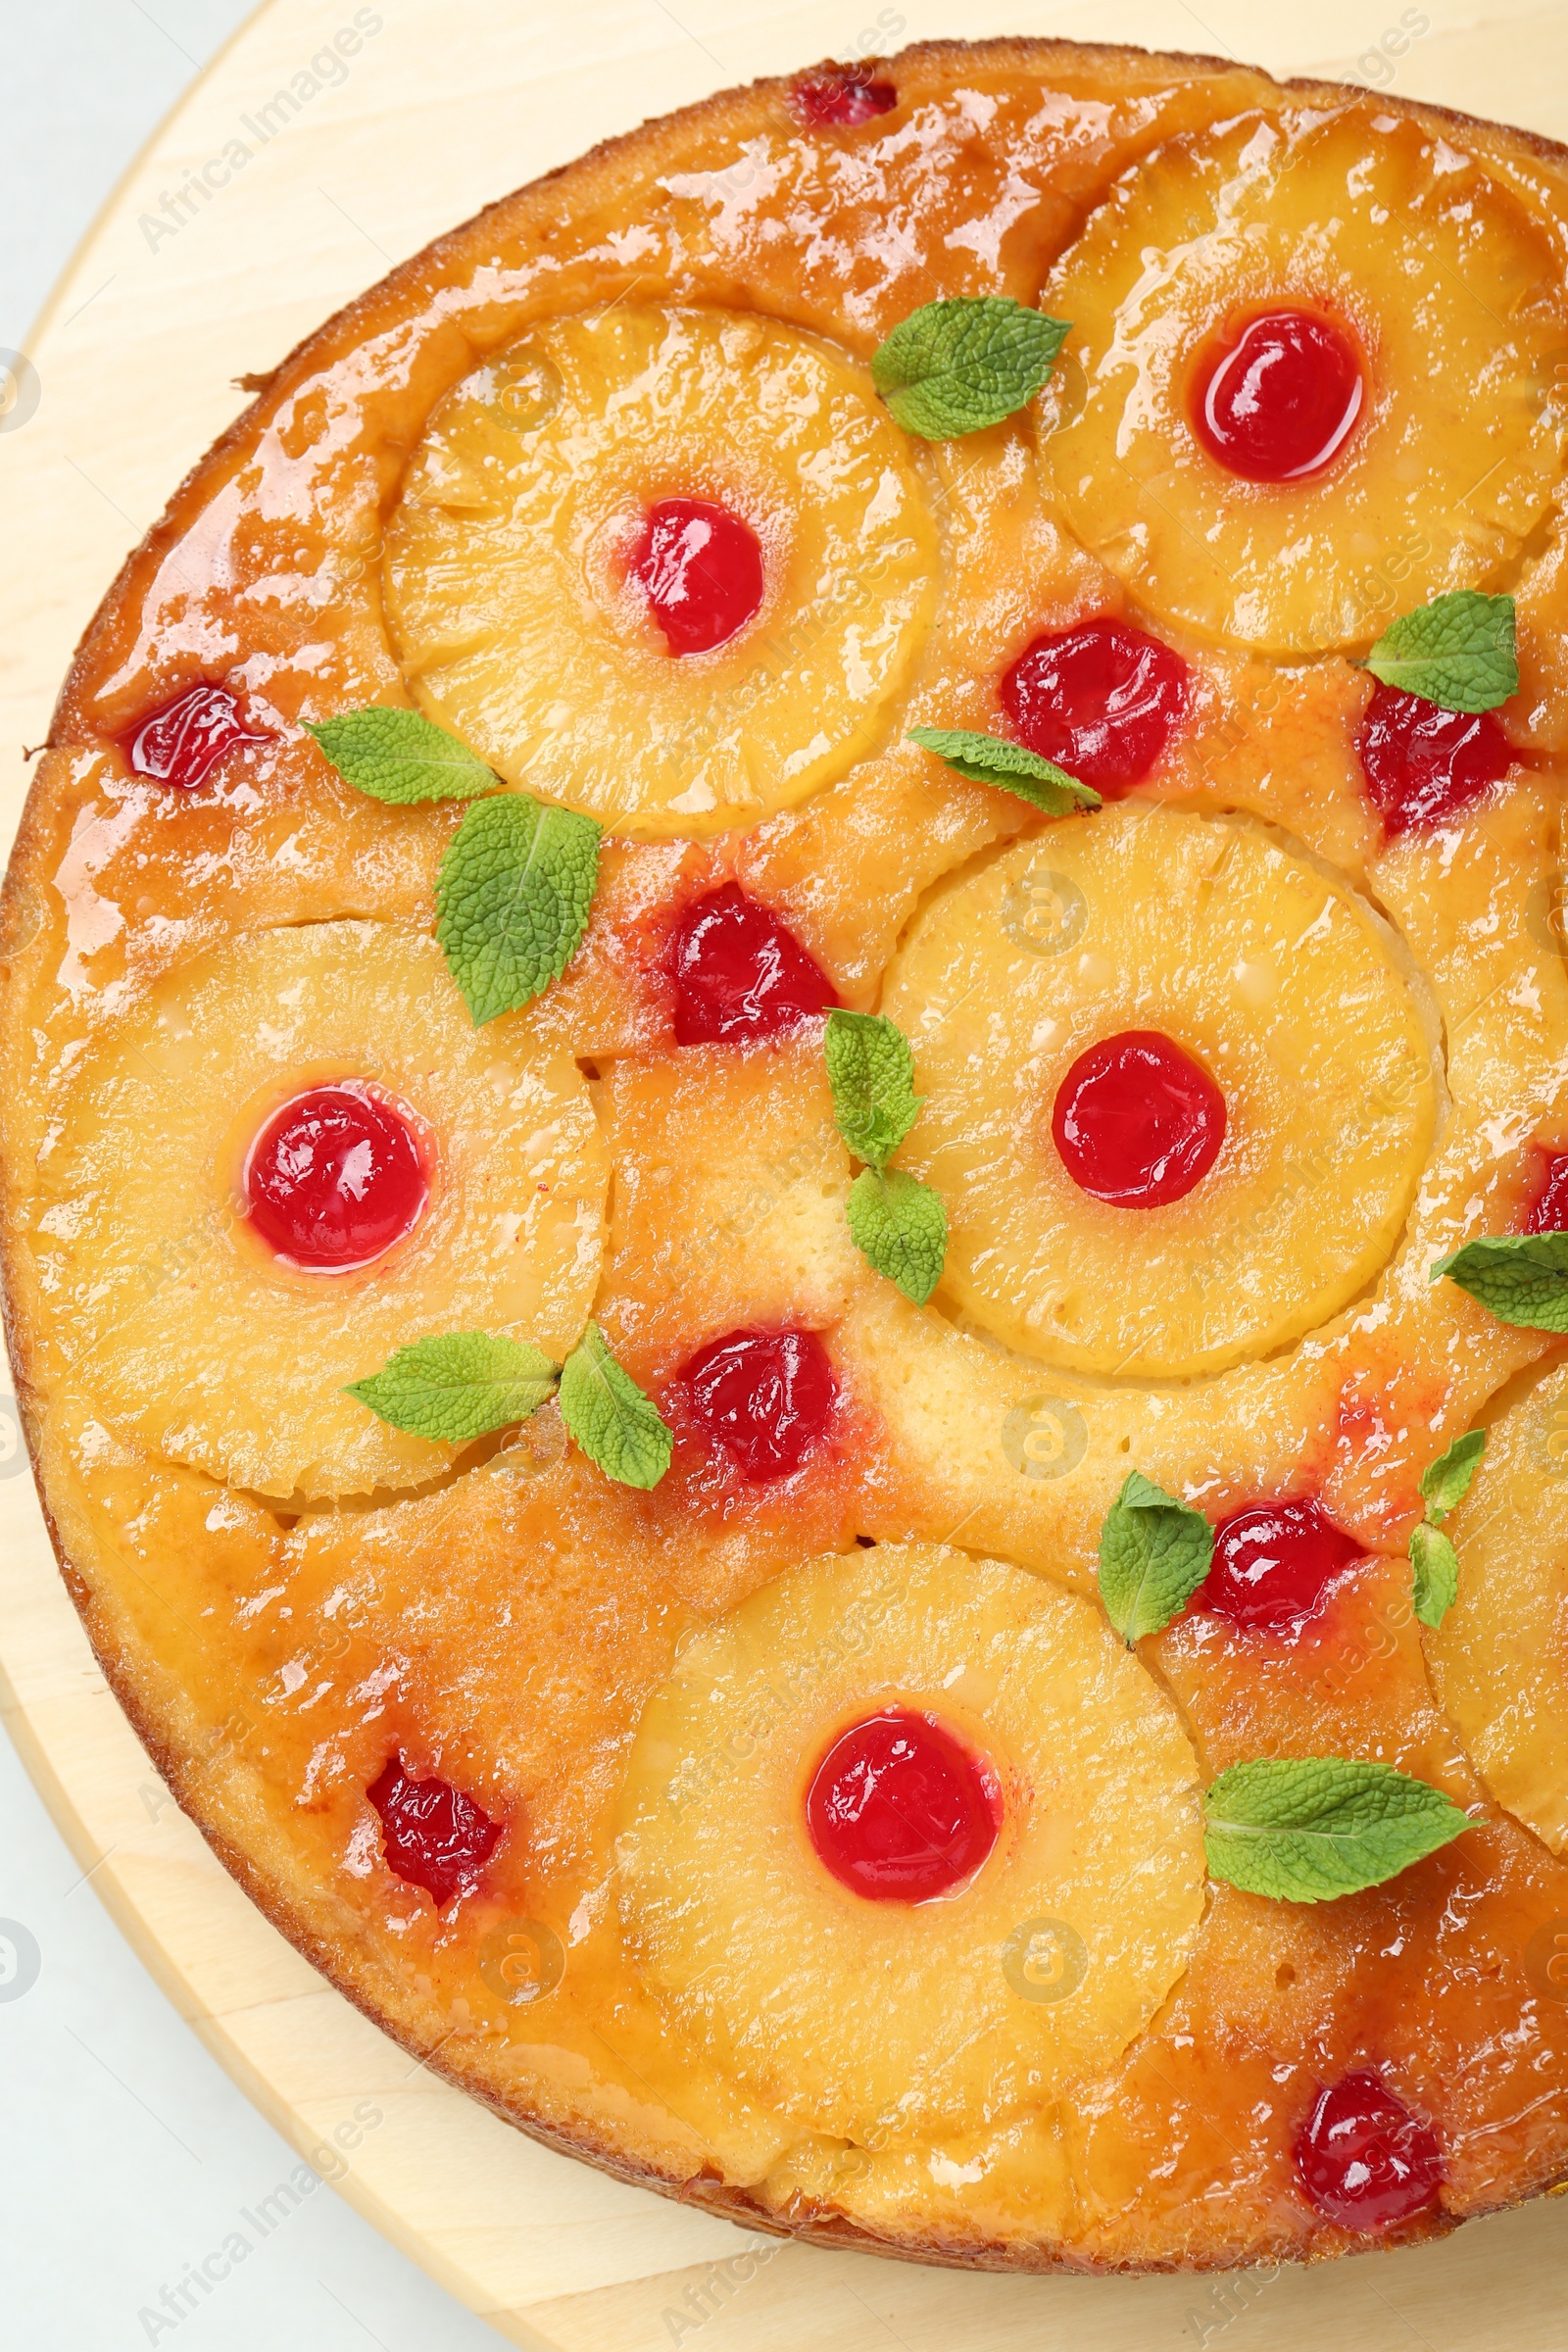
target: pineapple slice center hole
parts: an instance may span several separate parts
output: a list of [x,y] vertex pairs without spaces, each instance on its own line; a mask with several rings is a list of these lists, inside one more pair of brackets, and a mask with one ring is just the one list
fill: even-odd
[[946,1896],[972,1881],[993,1849],[1003,1818],[1001,1781],[991,1766],[934,1714],[895,1707],[861,1719],[835,1736],[810,1776],[805,1802],[807,1829],[817,1857],[839,1883],[869,1901],[916,1904]]
[[670,496],[650,506],[630,557],[629,573],[642,589],[664,635],[670,656],[683,658],[710,652],[733,638],[753,619],[762,603],[766,582],[760,542],[749,523],[725,506],[704,499]]
[[999,682],[999,699],[1009,729],[1016,740],[1106,797],[1115,797],[1146,777],[1162,755],[1188,707],[1190,665],[1169,646],[1125,622],[1103,617],[1034,638]]
[[278,1260],[304,1273],[352,1272],[377,1260],[414,1230],[429,1201],[428,1152],[417,1116],[406,1105],[357,1078],[297,1093],[271,1113],[255,1135],[245,1159],[240,1185],[245,1214],[251,1227]]
[[1189,384],[1189,417],[1194,433],[1210,457],[1232,473],[1258,482],[1298,482],[1324,472],[1346,446],[1364,408],[1365,378],[1358,345],[1345,326],[1315,311],[1280,306],[1227,326],[1201,348]]
[[1054,1096],[1052,1134],[1065,1170],[1080,1189],[1110,1205],[1132,1209],[1158,1207],[1182,1199],[1201,1182],[1219,1154],[1227,1129],[1226,1100],[1206,1068],[1162,1032],[1127,1031],[1090,1046],[1071,1065]]

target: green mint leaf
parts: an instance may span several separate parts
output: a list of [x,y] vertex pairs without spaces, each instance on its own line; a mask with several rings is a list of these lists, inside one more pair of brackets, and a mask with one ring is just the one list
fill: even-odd
[[1463,1810],[1436,1787],[1380,1762],[1332,1757],[1257,1759],[1238,1764],[1218,1776],[1205,1796],[1205,1847],[1210,1875],[1250,1892],[1285,1901],[1327,1901],[1385,1882],[1473,1826]]
[[1047,380],[1069,326],[1008,297],[936,299],[916,310],[895,327],[872,357],[872,379],[899,423],[916,436],[940,442],[996,424],[1027,403]]
[[1449,1538],[1433,1525],[1421,1524],[1413,1531],[1408,1548],[1413,1570],[1413,1605],[1416,1616],[1427,1626],[1437,1629],[1457,1597],[1458,1562],[1456,1551]]
[[504,1337],[473,1332],[426,1337],[398,1349],[383,1369],[345,1390],[393,1427],[434,1440],[458,1445],[529,1417],[557,1389],[556,1365],[535,1347]]
[[867,1167],[855,1181],[848,1198],[846,1211],[851,1236],[874,1270],[891,1280],[915,1305],[924,1305],[940,1280],[947,1248],[947,1220],[943,1200],[932,1189],[899,1169],[881,1173]]
[[356,789],[383,803],[410,804],[444,798],[469,798],[494,791],[501,779],[459,740],[414,709],[370,705],[305,726],[336,772]]
[[1486,1448],[1487,1432],[1477,1429],[1455,1440],[1445,1452],[1424,1471],[1419,1482],[1419,1490],[1428,1506],[1426,1515],[1432,1526],[1438,1526],[1465,1495]]
[[968,779],[1008,790],[1048,815],[1062,815],[1102,807],[1102,796],[1047,760],[1017,744],[982,732],[922,727],[908,730],[907,739],[933,754]]
[[1215,1535],[1209,1520],[1135,1472],[1130,1472],[1101,1530],[1099,1581],[1101,1595],[1111,1624],[1131,1648],[1142,1638],[1159,1631],[1179,1614],[1209,1572]]
[[509,791],[478,803],[467,811],[446,852],[436,883],[437,938],[477,1027],[528,1003],[560,976],[576,949],[587,923],[598,873],[601,829],[590,817]]
[[1475,714],[1494,709],[1517,691],[1519,679],[1515,649],[1515,607],[1513,597],[1463,590],[1449,593],[1395,621],[1367,656],[1365,666],[1381,681],[1454,711]]
[[839,1132],[852,1152],[859,1160],[880,1172],[915,1122],[922,1100],[912,1091],[913,1063],[909,1043],[891,1019],[835,1008],[829,1015],[824,1035],[824,1054]]
[[1451,1279],[1502,1322],[1520,1328],[1568,1334],[1568,1233],[1477,1237],[1432,1267],[1431,1280]]
[[585,1454],[612,1480],[643,1490],[655,1488],[669,1469],[673,1439],[650,1398],[617,1362],[598,1327],[590,1321],[567,1357],[561,1373],[560,1403],[566,1429]]

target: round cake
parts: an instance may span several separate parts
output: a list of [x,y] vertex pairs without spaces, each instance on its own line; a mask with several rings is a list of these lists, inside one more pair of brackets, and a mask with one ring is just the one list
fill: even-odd
[[322,327],[268,377],[123,568],[79,647],[29,797],[4,899],[4,1276],[12,1358],[50,1531],[99,1661],[172,1789],[256,1902],[331,1981],[429,2065],[551,2145],[756,2227],[956,2265],[1197,2269],[1412,2240],[1568,2181],[1568,1006],[1560,926],[1560,762],[1568,745],[1568,154],[1510,129],[1200,58],[1004,40],[933,45],[732,91],[598,150],[442,238]]

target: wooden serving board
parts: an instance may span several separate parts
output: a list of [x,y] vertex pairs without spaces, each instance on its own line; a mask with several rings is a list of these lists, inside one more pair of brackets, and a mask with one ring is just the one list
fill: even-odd
[[[947,33],[1027,32],[1240,54],[1279,71],[1344,75],[1568,137],[1568,9],[1496,0],[1476,12],[1445,0],[1400,10],[1390,0],[1276,0],[1273,7],[1128,0],[1082,7],[783,0],[270,0],[220,57],[144,153],[86,240],[0,398],[0,827],[9,841],[60,677],[103,588],[189,465],[244,403],[230,379],[269,368],[293,342],[388,267],[496,196],[638,121],[753,75]],[[353,2151],[342,2191],[395,2241],[510,2340],[541,2352],[635,2352],[702,2337],[703,2352],[1023,2347],[1130,2352],[1226,2338],[1282,2352],[1424,2346],[1431,2352],[1563,2352],[1568,2203],[1549,2201],[1468,2228],[1448,2242],[1298,2273],[1250,2272],[1223,2279],[1014,2279],[959,2275],[765,2241],[549,2154],[418,2068],[324,1984],[240,1894],[171,1801],[97,1671],[57,1574],[29,1481],[0,1479],[0,1708],[54,1817],[135,1949],[206,2043],[303,2155],[318,2148],[365,2098],[386,2119]]]

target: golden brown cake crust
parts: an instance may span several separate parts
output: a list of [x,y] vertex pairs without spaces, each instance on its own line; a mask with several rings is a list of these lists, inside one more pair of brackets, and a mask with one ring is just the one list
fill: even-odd
[[[518,1053],[565,1054],[585,1065],[616,1172],[595,1316],[647,1389],[720,1331],[793,1315],[829,1334],[852,1420],[840,1455],[778,1508],[682,1470],[656,1495],[607,1489],[578,1463],[481,1451],[404,1494],[358,1494],[337,1513],[279,1508],[105,1428],[43,1284],[47,1158],[75,1055],[113,1042],[197,958],[249,930],[356,917],[412,939],[433,927],[435,872],[461,810],[373,807],[329,771],[299,723],[362,702],[410,700],[380,605],[380,524],[433,402],[481,358],[549,315],[628,299],[769,313],[863,361],[899,317],[939,293],[1009,292],[1028,302],[1114,181],[1160,144],[1247,113],[1363,110],[1458,140],[1568,256],[1568,149],[1442,109],[1268,76],[1215,58],[1045,41],[929,42],[881,62],[906,111],[979,82],[1006,119],[966,160],[991,200],[1012,138],[1045,170],[1036,209],[1007,252],[941,241],[943,181],[908,186],[914,242],[877,282],[732,247],[674,179],[721,172],[785,130],[802,74],[724,93],[599,147],[442,236],[297,346],[190,474],[106,595],[65,681],[0,899],[5,1321],[24,1422],[54,1549],[104,1674],[171,1789],[251,1898],[318,1970],[414,2054],[541,2142],[757,2230],[960,2267],[1136,2271],[1330,2257],[1358,2242],[1289,2202],[1285,2109],[1241,2146],[1226,2122],[1266,2108],[1281,2034],[1321,2073],[1386,2047],[1425,2097],[1475,2056],[1474,2091],[1452,2091],[1450,2189],[1400,2233],[1416,2238],[1568,2180],[1568,2130],[1535,2114],[1494,2047],[1524,2004],[1544,2079],[1568,2086],[1568,2025],[1529,1993],[1518,1955],[1541,1925],[1568,1913],[1568,1868],[1496,1807],[1456,1879],[1442,1857],[1321,1917],[1217,1887],[1189,1974],[1078,2113],[1035,2119],[1067,2152],[1060,2199],[1034,2145],[982,2134],[978,2191],[906,2193],[882,2149],[839,2195],[822,2134],[765,2108],[705,2058],[675,2059],[615,1940],[609,1808],[642,1704],[669,1672],[677,1641],[807,1556],[949,1536],[1091,1591],[1094,1531],[1127,1461],[1173,1485],[1202,1460],[1200,1418],[1218,1409],[1253,1448],[1209,1481],[1212,1512],[1309,1461],[1363,1552],[1329,1629],[1366,1657],[1326,1698],[1293,1653],[1262,1691],[1313,1752],[1389,1753],[1474,1806],[1482,1784],[1430,1691],[1402,1566],[1420,1472],[1453,1434],[1550,1361],[1549,1344],[1384,1276],[1393,1336],[1370,1339],[1342,1314],[1313,1348],[1237,1368],[1229,1386],[1166,1418],[1122,1392],[1079,1496],[1013,1487],[966,1429],[1020,1408],[1039,1372],[891,1298],[830,1221],[850,1178],[815,1054],[786,1043],[737,1060],[673,1048],[660,960],[674,906],[736,877],[779,908],[848,1003],[868,1007],[916,909],[1030,822],[1017,802],[951,774],[915,782],[897,744],[749,833],[608,844],[593,923],[569,974],[508,1028]],[[1504,986],[1455,927],[1418,855],[1379,841],[1348,768],[1368,681],[1341,659],[1286,675],[1287,759],[1232,774],[1226,730],[1258,705],[1260,665],[1241,649],[1184,643],[1220,754],[1175,756],[1147,792],[1195,825],[1240,809],[1332,866],[1398,921],[1449,1028]],[[268,1711],[286,1643],[258,1599],[283,1578],[313,1642],[339,1625],[326,1600],[362,1577],[336,1637],[364,1673],[396,1649],[402,1752],[466,1765],[470,1788],[523,1788],[536,1856],[510,1839],[470,1926],[452,1933],[407,1888],[395,1938],[342,1862],[384,1732],[342,1727],[340,1771],[302,1795],[303,1719]],[[979,726],[1027,617],[1138,609],[1123,586],[1035,508],[1012,426],[979,438],[974,536],[1013,532],[1022,605],[963,568],[964,496],[948,446],[920,452],[954,590],[906,712]],[[127,768],[125,730],[196,673],[238,677],[277,727],[274,795],[208,793],[171,817]],[[562,1667],[552,1697],[591,1762],[525,1731],[526,1678],[486,1650],[510,1744],[486,1762],[441,1675],[482,1641],[493,1594],[467,1563],[538,1559],[555,1581],[521,1572],[523,1621]],[[581,1910],[580,2010],[559,2037],[473,2013],[461,1938]],[[1262,1700],[1250,1668],[1174,1626],[1149,1645],[1147,1663],[1210,1773],[1256,1747]],[[1558,856],[1556,779],[1544,758],[1509,773],[1513,793],[1463,887],[1517,931],[1525,892]],[[1525,1177],[1469,1146],[1494,1105],[1455,1081],[1449,1190],[1420,1232],[1435,1235],[1467,1185],[1495,1228],[1518,1214]],[[658,1214],[670,1140],[710,1133],[720,1104],[734,1165],[696,1172],[681,1216],[713,1243],[684,1257]],[[1103,102],[1089,161],[1021,121],[1043,90]],[[1479,1905],[1470,2040],[1437,2025],[1446,1988],[1473,1983],[1443,1923],[1458,1891]],[[1403,2018],[1365,1970],[1392,1923],[1410,1948]],[[588,1635],[594,1558],[620,1564],[633,1590],[616,1622]],[[1568,1039],[1568,986],[1553,965],[1537,1058]],[[227,1632],[192,1631],[198,1593],[233,1604]],[[260,493],[269,468],[299,495],[280,525]],[[903,1417],[900,1368],[932,1398],[925,1422]],[[1150,2186],[1150,2148],[1172,2153],[1163,2187]],[[294,603],[263,592],[291,567]]]

